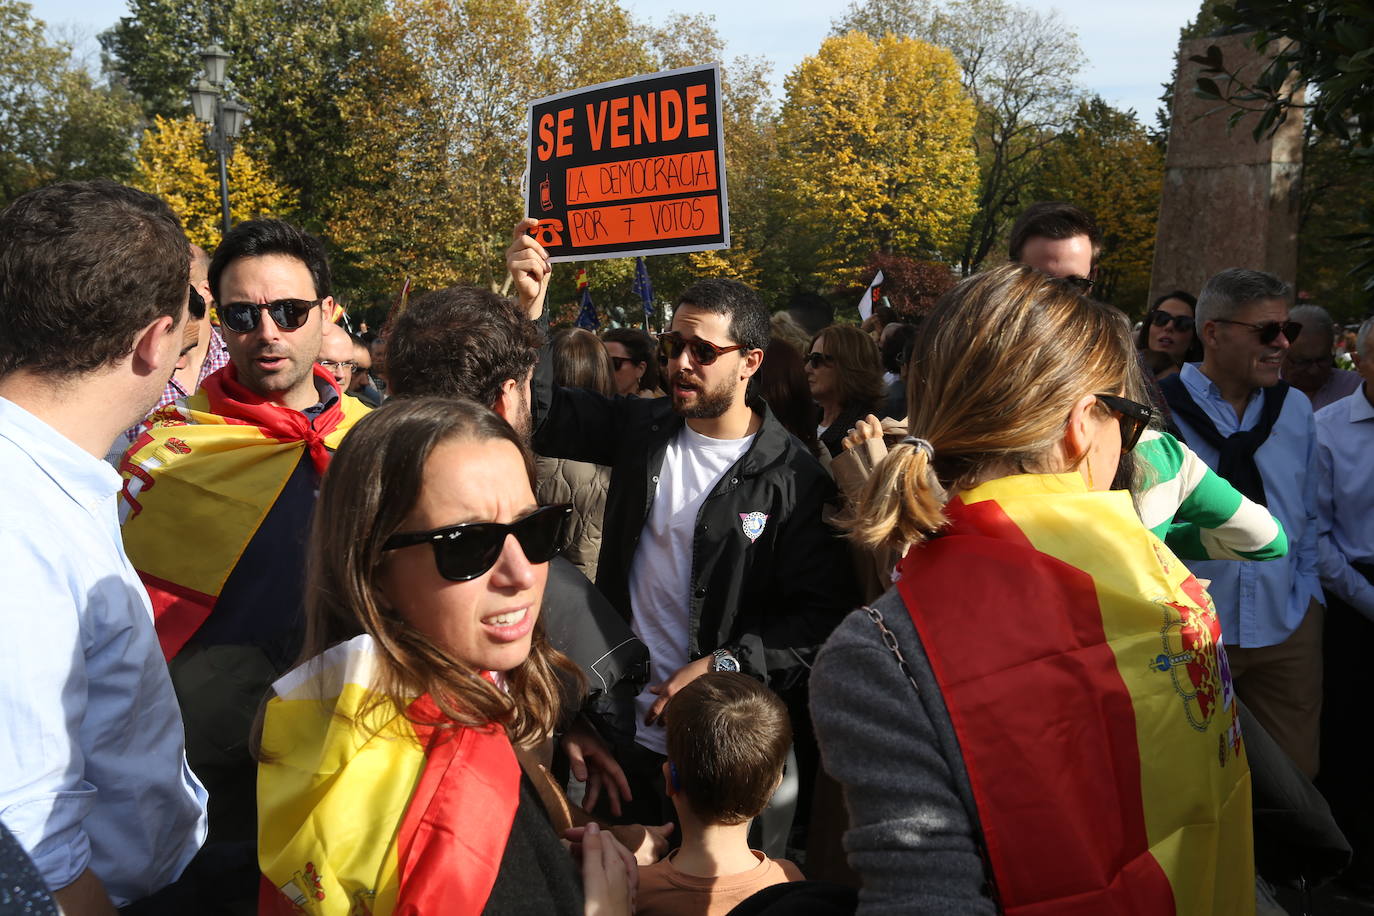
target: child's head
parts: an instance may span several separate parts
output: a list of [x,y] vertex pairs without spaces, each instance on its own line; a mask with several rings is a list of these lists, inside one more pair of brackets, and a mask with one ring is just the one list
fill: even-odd
[[670,792],[681,795],[694,815],[704,823],[730,825],[747,822],[763,810],[777,786],[793,739],[786,707],[772,691],[750,677],[738,673],[720,672],[701,675],[673,696],[665,711]]

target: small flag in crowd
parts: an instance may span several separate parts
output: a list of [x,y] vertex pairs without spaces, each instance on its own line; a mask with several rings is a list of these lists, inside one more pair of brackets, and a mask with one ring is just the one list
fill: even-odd
[[575,322],[575,326],[591,331],[596,331],[599,327],[600,322],[591,298],[586,272],[585,268],[579,268],[577,275],[577,287],[581,292],[581,307]]
[[872,315],[874,308],[882,299],[882,285],[884,281],[883,271],[879,270],[870,284],[859,304],[858,309],[861,320],[866,320]]
[[653,316],[653,289],[648,273],[645,259],[642,255],[636,259],[636,267],[632,290],[636,294],[642,299],[645,327],[646,331]]

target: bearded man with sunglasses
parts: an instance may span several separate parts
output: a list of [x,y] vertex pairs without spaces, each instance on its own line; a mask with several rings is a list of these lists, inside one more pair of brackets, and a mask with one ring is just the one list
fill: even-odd
[[[769,314],[753,289],[735,281],[712,279],[695,282],[678,299],[669,331],[661,336],[659,359],[667,399],[608,398],[594,392],[554,387],[549,360],[541,360],[533,379],[534,446],[539,453],[611,466],[597,585],[651,649],[651,683],[638,700],[635,742],[616,750],[634,789],[639,819],[652,823],[658,814],[673,815],[661,779],[667,737],[660,716],[671,697],[698,676],[718,670],[742,671],[762,680],[791,700],[796,726],[805,726],[804,685],[810,659],[858,597],[844,543],[822,519],[822,509],[836,493],[832,479],[758,398],[750,397],[750,381],[762,363],[770,336]],[[519,224],[507,260],[521,303],[538,319],[551,270],[542,247],[526,233],[533,221]]]
[[248,752],[248,735],[266,687],[294,662],[301,646],[306,537],[320,482],[334,449],[368,407],[343,395],[333,375],[318,365],[323,329],[334,311],[329,268],[321,242],[295,226],[274,219],[239,223],[222,239],[209,266],[208,282],[218,309],[230,363],[207,378],[195,394],[157,411],[120,466],[125,479],[121,510],[126,550],[152,597],[156,628],[186,722],[188,760],[210,790],[210,841],[206,848],[219,858],[232,883],[215,892],[227,898],[252,897],[255,763]]
[[1189,562],[1196,577],[1210,580],[1237,691],[1272,737],[1309,778],[1317,772],[1322,682],[1321,652],[1323,607],[1317,568],[1316,436],[1311,404],[1278,378],[1284,355],[1303,327],[1289,318],[1290,287],[1271,273],[1231,268],[1214,275],[1203,288],[1197,304],[1197,330],[1205,348],[1202,363],[1186,363],[1179,374],[1160,383],[1187,444],[1222,477],[1248,498],[1263,505],[1282,523],[1290,543],[1287,557],[1266,561]]

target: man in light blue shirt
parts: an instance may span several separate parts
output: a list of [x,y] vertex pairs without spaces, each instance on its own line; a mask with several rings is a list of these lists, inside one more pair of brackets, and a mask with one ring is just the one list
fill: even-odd
[[1322,595],[1317,573],[1315,439],[1313,416],[1308,399],[1278,380],[1284,352],[1302,329],[1287,316],[1291,289],[1275,276],[1258,271],[1231,268],[1210,278],[1199,296],[1196,325],[1204,346],[1204,361],[1185,365],[1178,377],[1160,383],[1186,442],[1215,471],[1248,497],[1266,506],[1288,533],[1290,548],[1287,557],[1269,561],[1202,561],[1188,563],[1195,575],[1207,581],[1221,622],[1224,641],[1238,693],[1274,739],[1310,778],[1318,770],[1321,699]]
[[184,760],[182,721],[156,637],[148,597],[123,550],[116,514],[121,478],[101,459],[121,431],[139,420],[156,401],[182,354],[188,287],[187,241],[170,209],[154,196],[102,181],[61,184],[25,194],[0,213],[0,462],[0,583],[0,819],[17,836],[68,916],[102,913],[149,896],[178,878],[204,839],[206,796]]

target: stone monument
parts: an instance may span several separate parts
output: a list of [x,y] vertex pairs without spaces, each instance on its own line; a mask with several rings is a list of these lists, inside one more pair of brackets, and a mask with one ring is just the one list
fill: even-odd
[[[1266,270],[1291,283],[1296,279],[1303,130],[1301,111],[1293,111],[1275,133],[1256,141],[1251,134],[1260,114],[1247,114],[1229,131],[1228,116],[1234,109],[1221,102],[1198,98],[1192,91],[1202,67],[1188,58],[1205,54],[1209,45],[1219,45],[1229,70],[1241,64],[1241,77],[1251,83],[1269,58],[1247,46],[1248,33],[1184,40],[1180,46],[1179,76],[1172,97],[1171,121],[1149,299],[1178,288],[1197,294],[1208,277],[1224,268],[1239,267]],[[1302,102],[1300,89],[1294,102]]]

